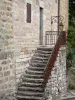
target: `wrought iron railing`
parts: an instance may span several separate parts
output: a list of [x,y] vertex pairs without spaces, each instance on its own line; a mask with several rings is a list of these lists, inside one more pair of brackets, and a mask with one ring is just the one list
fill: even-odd
[[45,38],[45,45],[55,45],[58,37],[58,31],[46,31]]

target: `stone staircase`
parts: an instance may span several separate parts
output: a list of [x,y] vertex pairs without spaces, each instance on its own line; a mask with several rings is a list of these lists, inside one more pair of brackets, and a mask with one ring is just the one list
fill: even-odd
[[46,67],[48,61],[50,57],[52,50],[51,48],[43,47],[39,47],[35,52],[35,53],[30,61],[30,63],[28,68],[23,78],[22,82],[18,88],[17,93],[17,100],[43,100],[44,93],[43,78],[44,71]]

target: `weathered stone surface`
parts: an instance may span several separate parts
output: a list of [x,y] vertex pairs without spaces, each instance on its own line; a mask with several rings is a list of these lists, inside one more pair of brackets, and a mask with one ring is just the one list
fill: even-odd
[[5,100],[17,100],[16,97],[15,93],[11,93],[5,96]]
[[5,77],[3,81],[5,82],[3,83],[7,83],[8,81],[8,77]]
[[4,71],[4,76],[9,76],[10,75],[10,71],[6,71],[5,73]]
[[[10,64],[12,60],[13,62],[13,56],[12,51],[13,53],[12,47],[13,43],[9,42],[11,41],[12,38],[13,40],[13,35],[9,34],[13,32],[13,30],[12,32],[13,28],[12,13],[12,2],[11,1],[13,0],[0,0],[0,100],[3,100],[5,94],[5,90],[7,94],[8,90],[13,87],[13,84],[10,88],[9,85],[10,81],[8,81],[8,80],[10,76]],[[2,87],[1,85],[2,83]]]
[[0,71],[2,71],[2,67],[0,67]]
[[4,66],[3,67],[3,71],[6,71],[10,68],[8,67],[10,66],[6,65]]
[[0,64],[4,64],[4,65],[8,63],[8,61],[4,61]]
[[9,81],[10,81],[15,79],[15,75],[9,77]]
[[11,7],[7,7],[7,10],[10,11],[11,11]]
[[3,83],[3,79],[0,79],[0,84],[2,84]]
[[0,60],[8,59],[7,58],[7,53],[5,52],[0,52]]
[[[67,83],[66,84],[67,80],[66,80],[66,67],[65,67],[66,66],[66,60],[64,61],[65,58],[65,53],[66,53],[66,51],[63,53],[63,50],[62,51],[59,51],[59,54],[57,59],[55,63],[55,67],[53,69],[52,73],[52,72],[49,80],[47,85],[47,88],[46,88],[46,96],[48,96],[52,94],[53,97],[54,95],[56,96],[60,94],[61,95],[65,94],[67,90]],[[55,100],[54,98],[53,100]],[[61,60],[60,59],[61,59]],[[64,62],[63,61],[64,61]],[[62,63],[63,62],[63,63]]]
[[4,73],[0,72],[0,78],[3,78],[3,74]]
[[4,100],[3,99],[5,95],[5,91],[1,90],[3,91],[0,91],[0,100]]

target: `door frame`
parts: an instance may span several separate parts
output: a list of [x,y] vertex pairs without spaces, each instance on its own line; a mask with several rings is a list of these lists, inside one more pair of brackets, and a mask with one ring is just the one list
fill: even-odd
[[43,45],[43,9],[44,8],[40,7],[40,13],[39,20],[40,18],[39,22],[40,24],[39,31],[39,44],[42,45]]

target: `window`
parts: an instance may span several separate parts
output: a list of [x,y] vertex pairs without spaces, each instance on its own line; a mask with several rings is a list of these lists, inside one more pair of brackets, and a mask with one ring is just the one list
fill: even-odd
[[31,23],[31,4],[27,3],[27,23]]

